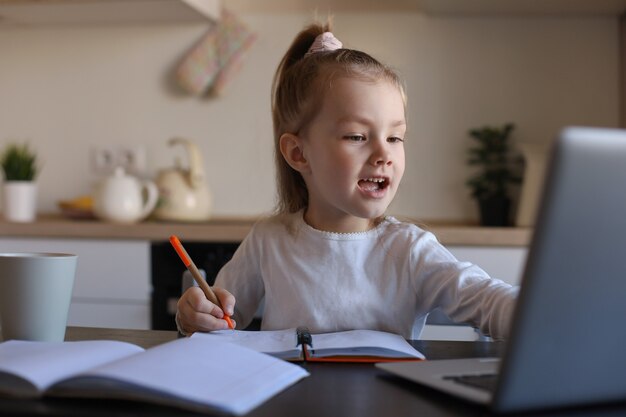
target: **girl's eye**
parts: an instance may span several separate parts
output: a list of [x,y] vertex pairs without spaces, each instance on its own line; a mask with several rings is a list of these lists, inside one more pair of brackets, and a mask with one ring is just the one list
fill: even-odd
[[404,139],[399,137],[389,137],[387,141],[391,143],[404,142]]
[[343,137],[348,140],[357,142],[360,141],[364,141],[365,139],[365,137],[361,135],[348,135]]

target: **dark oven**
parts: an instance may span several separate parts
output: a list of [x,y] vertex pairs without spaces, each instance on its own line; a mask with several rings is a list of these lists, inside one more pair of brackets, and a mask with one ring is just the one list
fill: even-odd
[[[175,320],[176,304],[181,294],[182,284],[182,275],[186,269],[184,265],[168,241],[151,242],[151,278],[152,284],[151,307],[151,329],[156,330],[176,330]],[[213,285],[216,275],[223,265],[231,259],[239,244],[230,242],[220,243],[196,242],[185,242],[184,246],[198,268],[206,271],[206,278],[209,285]]]

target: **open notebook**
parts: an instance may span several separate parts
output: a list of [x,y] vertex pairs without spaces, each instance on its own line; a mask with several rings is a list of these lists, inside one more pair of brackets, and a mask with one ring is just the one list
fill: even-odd
[[301,367],[235,344],[199,338],[180,339],[145,350],[138,346],[124,342],[100,340],[96,341],[56,342],[9,341],[0,343],[0,395],[24,398],[37,398],[46,396],[123,399],[162,404],[202,412],[219,412],[240,415],[248,412],[271,397],[309,374]]
[[424,356],[399,335],[386,332],[369,330],[356,330],[319,334],[312,334],[305,328],[300,327],[285,330],[267,331],[247,331],[229,330],[217,331],[209,333],[195,333],[190,338],[230,342],[289,361],[346,362],[368,362],[411,361],[424,359]]
[[563,131],[555,144],[532,242],[530,248],[506,352],[502,360],[481,358],[430,361],[402,364],[378,364],[380,368],[405,378],[468,400],[488,405],[495,411],[507,412],[617,401],[626,399],[626,362],[624,358],[626,303],[626,261],[626,130],[589,128],[568,128]]

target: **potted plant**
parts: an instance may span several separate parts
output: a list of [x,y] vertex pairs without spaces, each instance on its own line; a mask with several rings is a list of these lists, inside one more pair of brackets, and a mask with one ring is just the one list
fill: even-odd
[[36,163],[37,158],[35,153],[29,148],[27,144],[17,144],[13,143],[8,145],[0,157],[0,165],[4,174],[4,179],[2,200],[3,212],[5,219],[9,221],[22,222],[29,222],[34,220],[36,215],[36,204],[37,190],[35,180],[38,170]]
[[468,134],[475,141],[475,145],[468,150],[468,165],[479,167],[479,171],[468,179],[467,184],[471,191],[471,196],[477,200],[480,210],[481,226],[510,226],[511,192],[511,185],[521,183],[521,177],[517,174],[520,160],[512,151],[509,141],[514,127],[513,123],[508,123],[501,127],[486,126],[481,128],[470,129]]

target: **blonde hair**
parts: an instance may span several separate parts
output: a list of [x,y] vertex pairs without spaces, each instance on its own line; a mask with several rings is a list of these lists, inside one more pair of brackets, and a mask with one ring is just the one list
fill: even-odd
[[404,84],[396,72],[364,52],[350,49],[341,49],[307,54],[315,39],[320,35],[331,30],[329,23],[323,25],[316,23],[307,27],[298,34],[282,59],[275,74],[272,87],[272,114],[273,118],[278,200],[276,210],[278,214],[294,213],[308,207],[308,193],[305,182],[300,173],[293,169],[284,159],[280,150],[280,138],[284,133],[300,134],[318,113],[326,87],[336,77],[348,77],[375,81],[384,80],[397,87],[406,106],[406,96]]

